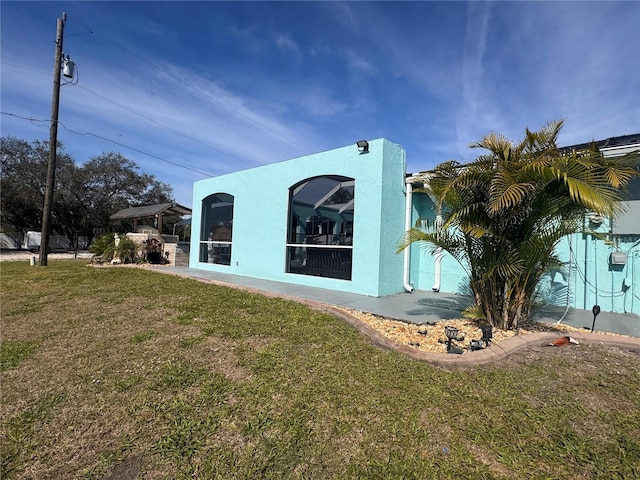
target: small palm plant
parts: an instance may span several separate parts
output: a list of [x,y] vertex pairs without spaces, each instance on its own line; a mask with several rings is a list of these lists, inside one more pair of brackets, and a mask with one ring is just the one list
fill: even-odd
[[526,131],[524,141],[515,144],[502,136],[493,133],[471,146],[488,152],[467,165],[452,161],[441,164],[425,178],[426,192],[434,198],[444,220],[442,229],[431,231],[415,228],[408,231],[399,251],[415,242],[431,244],[433,252],[439,247],[448,252],[469,270],[469,288],[473,293],[476,304],[463,312],[466,316],[502,329],[515,329],[523,321],[529,319],[534,304],[536,288],[543,274],[561,265],[554,248],[562,238],[583,229],[582,217],[592,212],[603,216],[614,217],[621,212],[623,189],[637,173],[635,169],[637,154],[614,158],[605,158],[594,144],[584,151],[564,152],[555,145],[563,121],[549,123],[538,132]]
[[115,233],[107,233],[96,238],[90,246],[88,250],[95,255],[100,256],[104,262],[109,262],[115,259],[119,259],[123,263],[133,263],[136,259],[139,248],[138,244],[124,235],[119,236],[118,246],[116,243]]

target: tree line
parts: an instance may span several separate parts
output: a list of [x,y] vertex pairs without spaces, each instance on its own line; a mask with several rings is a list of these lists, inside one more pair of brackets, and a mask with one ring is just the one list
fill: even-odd
[[[121,209],[145,205],[174,202],[171,185],[158,181],[154,176],[141,172],[136,163],[117,152],[105,152],[80,165],[64,151],[64,147],[60,142],[57,147],[56,175],[51,217],[51,234],[66,236],[75,248],[78,237],[93,238],[96,232],[124,232],[132,229],[132,222],[124,220],[113,222],[109,217]],[[28,231],[41,231],[43,209],[49,153],[49,142],[36,140],[30,142],[11,136],[1,137],[0,176],[0,226],[2,233],[19,233],[24,234]],[[164,217],[163,222],[163,233],[169,233],[178,218]]]

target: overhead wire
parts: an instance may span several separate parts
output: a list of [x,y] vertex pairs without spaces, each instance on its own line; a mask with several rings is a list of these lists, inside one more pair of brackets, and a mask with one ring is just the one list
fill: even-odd
[[173,132],[198,144],[238,161],[253,167],[252,163],[228,153],[222,150],[205,143],[178,130],[162,123],[148,116],[126,106],[112,100],[87,88],[77,84],[77,87],[89,93],[121,108],[145,119],[150,122]]
[[1,64],[14,67],[25,70],[30,71],[44,75],[51,76],[52,76],[52,74],[47,72],[45,72],[28,67],[4,61],[0,61]]
[[[72,85],[83,90],[90,94],[102,99],[119,107],[165,129],[169,130],[177,134],[211,150],[219,153],[229,158],[236,160],[249,166],[253,166],[252,163],[239,157],[230,154],[222,150],[212,146],[186,134],[174,128],[164,124],[152,118],[133,109],[108,98],[81,85],[75,83]],[[27,67],[3,61],[1,61],[2,64],[18,68],[48,76],[52,76],[52,74]],[[69,85],[69,83],[66,83],[60,86]]]
[[[164,162],[208,177],[213,175],[210,173],[206,173],[178,163],[144,151],[139,149],[91,132],[85,131],[76,131],[71,128],[66,126],[63,122],[59,121],[57,123],[67,131],[80,136],[84,136],[88,135],[120,146],[136,152]],[[3,115],[7,115],[26,120],[28,120],[33,123],[33,121],[50,123],[50,120],[38,119],[31,117],[27,117],[8,112],[0,112]],[[41,127],[45,125],[37,125]]]
[[[48,119],[35,119],[37,118],[23,116],[7,112],[0,112],[1,114],[11,116],[22,119],[27,120],[31,123],[39,127],[40,127],[47,126],[43,124],[50,124],[50,120]],[[38,122],[42,124],[35,123]]]

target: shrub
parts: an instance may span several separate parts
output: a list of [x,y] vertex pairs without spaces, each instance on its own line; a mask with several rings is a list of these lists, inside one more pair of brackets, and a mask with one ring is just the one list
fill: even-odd
[[116,247],[115,233],[107,233],[96,238],[89,248],[89,251],[102,257],[104,262],[109,262],[115,258],[119,259],[124,263],[133,263],[136,259],[138,253],[139,245],[125,235],[119,236],[119,241]]
[[164,258],[162,256],[162,245],[160,241],[156,238],[152,238],[142,243],[145,250],[146,258],[149,263],[155,264],[159,264],[166,263]]

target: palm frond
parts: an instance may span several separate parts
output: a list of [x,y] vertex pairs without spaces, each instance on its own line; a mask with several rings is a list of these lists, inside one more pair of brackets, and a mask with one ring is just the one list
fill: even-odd
[[494,132],[491,132],[478,142],[472,143],[469,148],[482,148],[490,151],[496,157],[502,159],[508,159],[512,146],[512,142],[502,135]]
[[480,307],[476,305],[472,305],[464,309],[461,313],[463,317],[471,320],[478,321],[485,321],[487,318],[485,313]]
[[442,229],[428,232],[416,230],[408,232],[401,249],[415,242],[427,244],[433,253],[439,246],[470,268],[470,287],[476,297],[476,306],[467,312],[475,318],[484,317],[507,328],[518,324],[519,319],[525,318],[532,307],[536,286],[543,274],[560,264],[554,249],[563,237],[582,230],[581,219],[590,212],[613,217],[621,212],[623,188],[639,173],[635,169],[640,153],[624,157],[605,158],[594,142],[588,149],[566,153],[558,149],[556,142],[564,121],[552,121],[537,131],[526,130],[523,141],[514,143],[498,133],[491,133],[470,146],[487,151],[468,164],[447,162],[430,172],[426,188],[440,211],[444,212]]
[[493,178],[489,192],[490,196],[488,207],[490,212],[496,212],[513,207],[521,203],[526,196],[534,190],[534,186],[530,183],[516,182],[512,176],[505,172],[501,172]]

